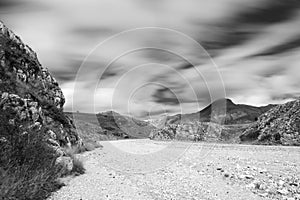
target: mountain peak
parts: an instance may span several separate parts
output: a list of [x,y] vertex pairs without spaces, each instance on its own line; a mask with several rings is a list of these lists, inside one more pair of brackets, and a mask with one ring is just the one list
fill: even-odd
[[222,98],[220,99],[215,100],[215,101],[211,104],[215,106],[216,105],[224,104],[225,102],[226,106],[231,105],[235,105],[231,99],[226,98]]

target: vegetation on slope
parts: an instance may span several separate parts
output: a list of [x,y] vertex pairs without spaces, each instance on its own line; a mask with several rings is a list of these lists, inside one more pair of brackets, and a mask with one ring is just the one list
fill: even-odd
[[10,117],[11,113],[1,111],[0,114],[0,187],[0,199],[17,200],[43,199],[50,195],[51,192],[54,191],[62,186],[57,180],[60,175],[60,167],[54,164],[57,157],[54,149],[47,145],[45,131],[44,129],[38,130],[33,129],[25,131],[16,126],[10,125],[8,120]]

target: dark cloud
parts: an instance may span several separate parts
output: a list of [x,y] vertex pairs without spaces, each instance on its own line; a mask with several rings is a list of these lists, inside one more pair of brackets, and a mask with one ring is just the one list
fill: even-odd
[[193,67],[195,66],[190,63],[186,63],[184,64],[183,64],[178,68],[183,70],[186,69],[195,68]]
[[50,8],[42,3],[41,2],[37,2],[33,3],[29,1],[25,1],[9,0],[1,0],[0,3],[0,14],[14,13],[27,12],[36,11],[49,10]]
[[179,105],[180,103],[178,99],[174,93],[168,88],[161,88],[157,90],[156,90],[154,94],[151,96],[153,97],[155,102],[168,105]]
[[219,24],[219,27],[210,35],[211,39],[200,41],[200,44],[209,52],[211,56],[215,56],[218,54],[214,51],[242,44],[254,36],[258,31],[254,30],[248,31],[250,30],[244,30],[243,31],[241,27],[235,27],[232,25],[225,26],[227,25],[220,26]]
[[274,23],[278,23],[286,21],[294,17],[295,12],[300,8],[300,4],[299,0],[266,0],[259,8],[242,11],[237,15],[235,19],[236,23],[242,24],[263,25],[269,25]]
[[198,65],[205,64],[198,61],[193,63],[193,64],[187,61],[179,65],[176,69],[182,70],[191,69],[196,69],[196,68],[200,66]]
[[112,71],[108,69],[108,70],[105,71],[102,75],[100,79],[101,80],[107,79],[118,75],[118,73],[114,71]]
[[176,92],[176,94],[184,92],[184,87],[185,89],[186,85],[184,82],[181,82],[185,80],[181,78],[183,77],[178,76],[178,74],[177,74],[172,71],[166,71],[168,72],[163,72],[162,74],[154,76],[155,77],[149,77],[151,78],[147,81],[150,82],[151,82],[159,84],[164,86],[175,92]]
[[251,55],[250,57],[268,56],[272,56],[289,52],[300,47],[300,36],[299,36],[296,38],[292,39],[289,41],[282,44],[277,45],[261,52]]
[[296,0],[288,0],[284,1],[278,0],[268,0],[263,3],[258,7],[247,7],[228,19],[226,19],[226,22],[220,22],[213,24],[209,27],[210,31],[208,38],[200,41],[204,48],[209,51],[212,56],[218,55],[217,50],[228,48],[234,46],[243,44],[249,40],[253,38],[262,31],[265,26],[290,20],[295,16],[295,12],[299,10],[300,1]]
[[269,78],[277,75],[283,75],[287,69],[286,70],[286,66],[272,66],[272,67],[265,69],[261,70],[258,74],[260,76],[265,78]]
[[21,4],[25,3],[24,2],[20,2],[13,0],[1,0],[0,3],[0,8],[1,10],[8,9],[18,6]]
[[[68,67],[61,69],[54,71],[56,70],[51,70],[51,72],[57,80],[58,82],[62,83],[70,81],[74,81],[77,75],[77,73],[83,62],[83,61],[75,59],[70,59],[68,62]],[[86,61],[85,60],[84,67],[90,68],[88,70],[92,73],[96,71],[96,70],[100,68],[105,67],[105,64],[97,62],[89,61],[90,62]],[[117,71],[112,70],[112,68],[107,68],[103,74],[101,75],[100,80],[103,80],[108,78],[113,77],[118,75]]]

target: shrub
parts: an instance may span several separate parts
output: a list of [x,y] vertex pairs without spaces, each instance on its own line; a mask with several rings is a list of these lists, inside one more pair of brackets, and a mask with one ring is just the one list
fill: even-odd
[[83,174],[85,173],[85,169],[81,160],[74,156],[72,157],[73,163],[73,168],[71,172],[72,173],[79,174]]
[[63,185],[56,180],[60,176],[58,166],[55,165],[56,156],[54,150],[46,144],[45,134],[44,130],[24,130],[18,126],[9,125],[9,120],[14,115],[13,111],[2,111],[0,113],[0,138],[2,138],[0,145],[0,199],[6,199],[10,200],[19,199],[17,200],[43,199],[47,198],[52,192],[60,188]]

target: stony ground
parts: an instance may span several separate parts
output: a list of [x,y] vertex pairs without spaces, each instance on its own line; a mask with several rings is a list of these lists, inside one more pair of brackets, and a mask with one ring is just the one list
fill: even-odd
[[81,155],[87,170],[86,174],[73,178],[67,182],[66,186],[52,196],[50,200],[81,200],[109,199],[116,200],[159,200],[163,199],[170,200],[185,199],[222,200],[243,199],[247,200],[258,199],[284,199],[293,200],[300,199],[300,148],[294,147],[256,146],[176,142],[176,143],[145,140],[123,140],[125,141],[102,142],[104,148]]

